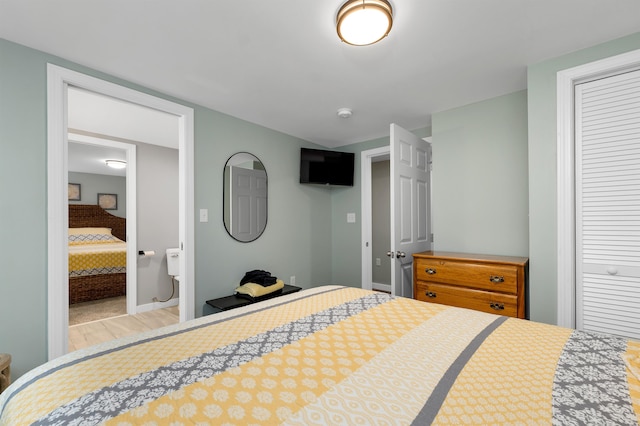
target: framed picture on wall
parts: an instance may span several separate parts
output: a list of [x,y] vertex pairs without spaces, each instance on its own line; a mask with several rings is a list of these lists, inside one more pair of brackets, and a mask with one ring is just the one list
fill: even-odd
[[98,205],[102,208],[106,210],[117,210],[117,194],[112,194],[98,193],[97,196]]
[[68,200],[71,201],[80,201],[81,199],[81,184],[73,183],[68,183]]

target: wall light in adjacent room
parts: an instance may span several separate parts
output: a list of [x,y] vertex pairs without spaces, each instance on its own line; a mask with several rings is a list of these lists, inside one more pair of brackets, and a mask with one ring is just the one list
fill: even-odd
[[112,168],[117,169],[121,169],[126,168],[126,161],[120,160],[105,160],[106,165]]
[[348,0],[339,10],[337,16],[337,32],[341,40],[352,45],[362,46],[376,43],[386,36],[387,36],[391,29],[393,21],[393,13],[392,8],[389,2],[385,0]]

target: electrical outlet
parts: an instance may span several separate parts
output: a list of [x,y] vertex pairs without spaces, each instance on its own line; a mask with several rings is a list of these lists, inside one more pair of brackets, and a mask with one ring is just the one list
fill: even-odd
[[291,276],[289,282],[290,280],[289,285],[295,286],[296,281],[296,277],[295,276]]

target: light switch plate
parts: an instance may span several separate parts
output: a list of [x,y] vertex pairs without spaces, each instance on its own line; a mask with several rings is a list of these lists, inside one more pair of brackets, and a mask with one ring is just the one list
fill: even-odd
[[354,213],[347,213],[347,223],[355,223],[356,221],[356,214]]
[[208,209],[200,209],[200,222],[208,222]]

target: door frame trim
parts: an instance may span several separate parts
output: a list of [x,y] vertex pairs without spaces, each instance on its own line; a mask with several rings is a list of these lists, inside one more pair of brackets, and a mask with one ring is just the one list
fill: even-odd
[[580,83],[640,68],[640,50],[632,51],[557,72],[557,215],[557,246],[556,250],[557,268],[557,324],[566,327],[575,328],[576,320],[576,298],[575,247],[576,243],[575,230],[575,191],[574,108],[574,86]]
[[361,152],[361,225],[362,241],[361,264],[361,286],[363,289],[372,290],[372,212],[371,205],[372,201],[371,180],[371,169],[373,160],[377,158],[386,157],[390,157],[390,145],[368,150]]
[[194,318],[194,245],[194,112],[192,108],[48,63],[47,68],[47,203],[48,212],[47,230],[48,330],[48,359],[53,359],[68,352],[68,257],[68,211],[67,207],[68,173],[67,86],[71,85],[101,94],[163,111],[178,116],[179,178],[179,225],[180,245],[183,251],[180,261],[181,265],[180,296],[180,322]]

